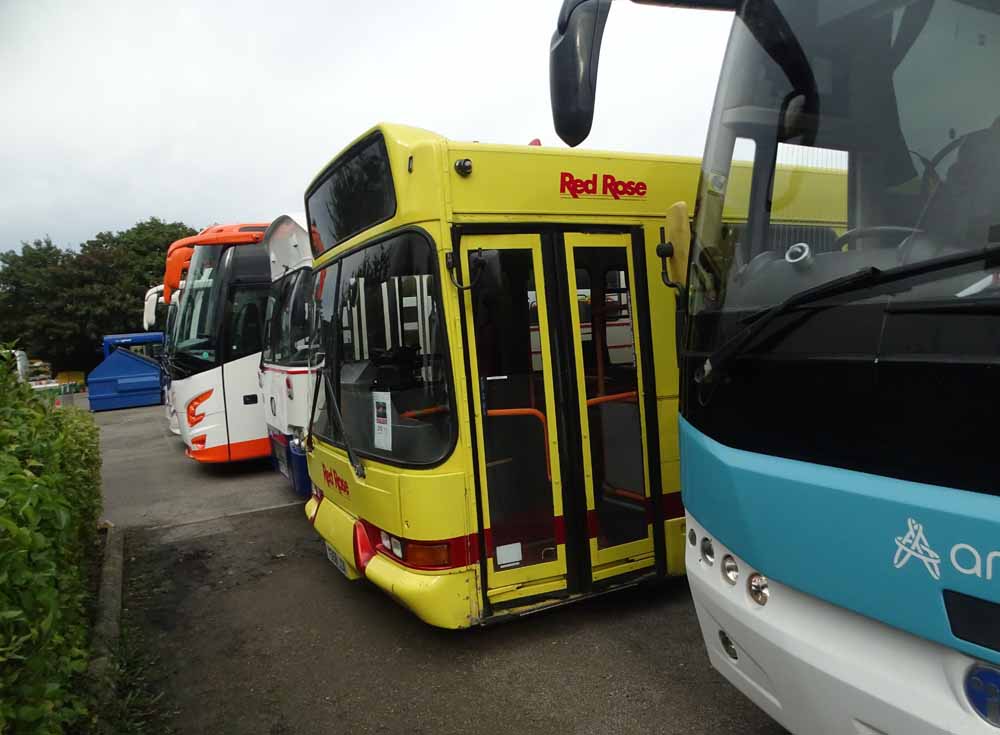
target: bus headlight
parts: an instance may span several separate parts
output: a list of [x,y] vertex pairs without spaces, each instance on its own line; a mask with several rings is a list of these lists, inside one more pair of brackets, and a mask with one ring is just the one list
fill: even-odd
[[768,581],[766,577],[758,573],[754,573],[748,579],[748,592],[752,600],[761,606],[765,606],[769,599],[769,592]]
[[700,546],[701,556],[703,560],[710,566],[714,564],[715,555],[713,543],[709,537],[703,537]]
[[731,585],[735,585],[738,580],[739,574],[738,564],[732,556],[728,554],[722,558],[721,568],[722,574],[725,580]]

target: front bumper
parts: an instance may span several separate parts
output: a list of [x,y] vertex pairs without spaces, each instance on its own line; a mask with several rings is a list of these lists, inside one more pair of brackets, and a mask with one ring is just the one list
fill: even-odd
[[[686,527],[695,533],[696,543],[686,545],[687,576],[711,664],[744,694],[791,732],[806,735],[853,733],[863,735],[999,735],[1000,731],[982,720],[969,705],[964,695],[964,678],[973,660],[964,654],[904,632],[769,580],[770,598],[763,608],[748,596],[746,581],[755,571],[713,537],[689,513]],[[732,553],[739,566],[739,578],[734,586],[723,578],[720,567],[723,556]],[[715,561],[711,566],[700,556],[700,542],[707,534],[713,541]],[[737,660],[728,655],[719,636],[722,630],[735,645]]]
[[330,500],[318,500],[314,495],[304,506],[305,513],[325,542],[334,549],[346,563],[346,576],[350,579],[366,578],[428,624],[449,629],[466,628],[479,622],[479,587],[475,566],[444,571],[426,571],[411,569],[380,551],[371,558],[363,572],[357,568],[354,550],[355,517]]

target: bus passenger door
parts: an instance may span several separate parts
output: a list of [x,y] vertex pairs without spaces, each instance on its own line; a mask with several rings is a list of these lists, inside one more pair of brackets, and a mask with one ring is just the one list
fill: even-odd
[[592,581],[597,582],[654,566],[653,518],[647,458],[647,420],[645,415],[640,342],[633,307],[646,301],[636,298],[630,237],[625,234],[564,234],[571,327],[575,336],[567,347],[574,351],[583,470]]
[[461,237],[462,279],[472,287],[464,293],[464,308],[480,491],[488,600],[492,606],[516,606],[517,602],[561,596],[566,588],[566,553],[561,481],[545,284],[540,235],[518,234]]

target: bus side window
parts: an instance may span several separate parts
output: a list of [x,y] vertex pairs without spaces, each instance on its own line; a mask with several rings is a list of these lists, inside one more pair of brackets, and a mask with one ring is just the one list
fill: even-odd
[[359,451],[395,461],[419,463],[436,462],[452,444],[454,427],[446,368],[446,355],[435,280],[437,264],[430,242],[420,234],[406,233],[348,254],[340,261],[339,284],[334,298],[325,287],[321,302],[323,342],[328,343],[326,376],[334,392],[351,446]]

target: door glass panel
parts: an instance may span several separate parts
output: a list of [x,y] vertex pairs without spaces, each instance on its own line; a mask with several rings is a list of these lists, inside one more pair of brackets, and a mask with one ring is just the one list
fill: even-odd
[[479,250],[471,256],[471,272],[478,274],[472,294],[473,316],[483,428],[487,491],[493,548],[493,564],[496,571],[553,561],[558,557],[548,439],[543,362],[540,356],[545,335],[540,335],[531,250],[525,249]]
[[638,394],[638,376],[626,251],[622,248],[587,247],[574,249],[584,377],[599,547],[604,548],[647,538],[647,500],[645,491],[643,439]]

